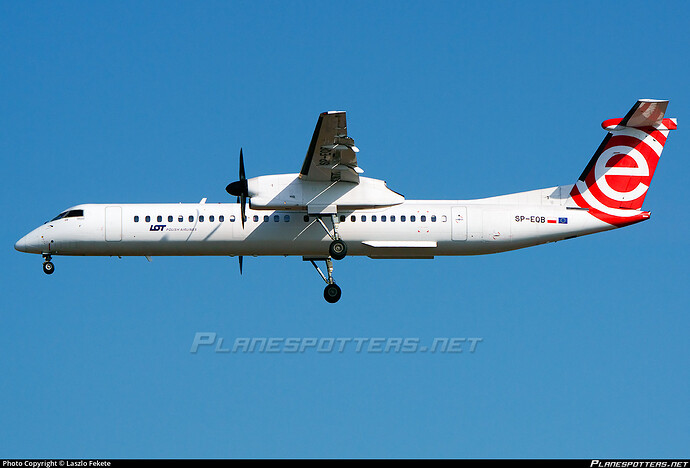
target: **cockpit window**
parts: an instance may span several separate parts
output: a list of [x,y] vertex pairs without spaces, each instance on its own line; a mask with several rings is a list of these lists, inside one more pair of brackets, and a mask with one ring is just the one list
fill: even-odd
[[78,217],[83,217],[84,215],[84,211],[82,210],[70,210],[61,213],[50,221],[55,221],[63,218]]

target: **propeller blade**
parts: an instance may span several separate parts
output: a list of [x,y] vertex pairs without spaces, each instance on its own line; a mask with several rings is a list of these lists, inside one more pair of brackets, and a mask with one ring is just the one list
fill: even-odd
[[239,256],[238,258],[239,260],[239,265],[240,273],[242,276],[243,268],[243,256]]
[[240,155],[239,180],[231,183],[226,186],[226,190],[228,194],[239,197],[243,194],[246,197],[248,194],[248,185],[246,177],[245,172],[243,157],[243,152],[241,148]]
[[239,180],[231,183],[226,186],[227,193],[237,197],[237,203],[239,203],[241,208],[241,218],[242,228],[244,228],[245,222],[245,218],[246,204],[249,193],[248,192],[248,183],[246,177],[243,156],[243,151],[241,147],[240,152]]
[[241,181],[246,180],[245,170],[244,166],[243,157],[243,152],[241,147],[240,153],[240,157],[239,176],[239,180]]
[[246,203],[246,197],[243,193],[240,198],[241,199],[240,203],[241,215],[241,219],[242,227],[244,230],[246,215],[245,217]]

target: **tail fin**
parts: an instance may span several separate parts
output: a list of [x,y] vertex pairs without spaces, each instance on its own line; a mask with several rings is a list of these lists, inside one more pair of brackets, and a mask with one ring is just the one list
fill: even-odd
[[609,119],[602,123],[602,127],[609,132],[572,189],[570,196],[574,203],[580,207],[589,209],[590,214],[608,223],[618,226],[628,225],[649,218],[649,213],[640,210],[670,130],[677,129],[676,119],[663,118],[669,101],[642,99],[637,102],[623,119]]

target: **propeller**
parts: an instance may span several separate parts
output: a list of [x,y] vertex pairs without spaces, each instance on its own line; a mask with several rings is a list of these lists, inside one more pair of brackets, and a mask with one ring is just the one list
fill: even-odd
[[[240,151],[239,168],[239,180],[231,183],[227,185],[226,190],[229,194],[237,197],[237,201],[240,205],[242,229],[244,229],[245,221],[246,202],[248,197],[248,185],[245,172],[243,157],[243,152],[241,147]],[[240,272],[242,275],[243,267],[243,256],[238,256]]]
[[248,186],[245,171],[243,157],[243,152],[241,147],[240,152],[239,180],[231,183],[227,185],[226,190],[229,194],[237,197],[237,202],[240,203],[241,213],[241,220],[242,226],[244,229],[245,221],[246,202],[248,195]]

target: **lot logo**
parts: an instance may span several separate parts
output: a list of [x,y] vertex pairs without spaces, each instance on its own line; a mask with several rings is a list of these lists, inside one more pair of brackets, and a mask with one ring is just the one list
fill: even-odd
[[150,227],[150,231],[162,231],[165,229],[166,225],[164,224],[161,224],[157,225],[151,225]]

